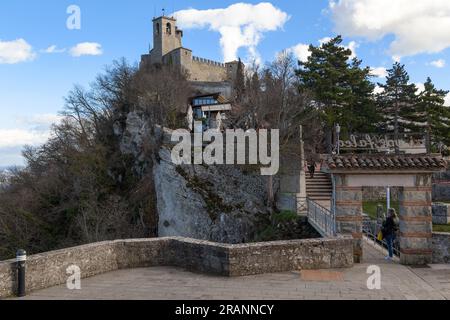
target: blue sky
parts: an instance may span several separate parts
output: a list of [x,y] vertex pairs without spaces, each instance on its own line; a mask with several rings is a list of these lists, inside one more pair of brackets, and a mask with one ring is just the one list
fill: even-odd
[[[161,9],[165,8],[168,13],[181,11],[178,16],[185,30],[183,45],[193,50],[195,55],[221,61],[226,53],[219,41],[227,34],[216,31],[230,22],[226,11],[237,1],[115,0],[42,0],[38,1],[16,0],[0,2],[0,167],[23,163],[19,153],[24,143],[37,144],[45,140],[50,123],[57,120],[56,114],[64,107],[64,98],[75,83],[87,86],[112,60],[124,57],[134,64],[148,49],[152,39],[151,19],[161,14]],[[340,33],[344,35],[344,45],[352,44],[356,54],[365,64],[382,71],[392,65],[394,59],[401,57],[401,62],[405,63],[414,83],[423,83],[429,75],[439,88],[450,89],[449,65],[450,59],[450,38],[442,29],[450,26],[450,1],[433,0],[423,1],[421,5],[411,5],[409,15],[396,14],[394,18],[387,17],[383,10],[403,12],[405,0],[359,0],[367,10],[356,9],[354,0],[307,0],[295,1],[279,0],[270,2],[272,9],[261,6],[261,20],[267,21],[269,27],[265,29],[250,16],[257,7],[243,7],[242,14],[233,19],[234,27],[243,30],[249,23],[260,37],[253,46],[261,62],[272,60],[279,51],[312,43],[317,46],[319,40]],[[66,9],[71,5],[77,5],[81,11],[81,30],[69,30],[65,24],[69,16]],[[236,54],[245,60],[255,54],[248,51],[249,47],[241,44]],[[205,24],[193,24],[192,19],[205,16]],[[435,22],[426,24],[429,33],[419,29],[425,20]],[[262,1],[245,1],[246,4],[258,5]],[[221,11],[204,11],[209,9],[225,9]],[[54,45],[52,53],[44,52]],[[183,11],[192,8],[198,11]]]

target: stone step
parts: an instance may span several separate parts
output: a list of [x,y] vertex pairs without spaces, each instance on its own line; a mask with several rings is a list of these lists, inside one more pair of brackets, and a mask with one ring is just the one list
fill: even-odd
[[332,190],[320,189],[316,189],[314,190],[307,190],[307,194],[315,194],[319,193],[321,194],[325,193],[326,194],[330,194],[330,195],[332,194]]
[[307,186],[332,186],[332,184],[327,182],[323,182],[319,183],[315,182],[310,182],[312,183],[306,183]]
[[328,184],[310,184],[305,186],[308,188],[332,188],[332,185]]
[[309,198],[326,198],[331,199],[331,196],[330,195],[322,194],[315,194],[311,195],[308,195]]
[[306,173],[306,193],[309,198],[314,201],[319,202],[317,201],[326,202],[330,202],[332,197],[332,184],[331,180],[330,175],[322,172],[316,172],[313,179],[310,177],[308,173]]
[[326,175],[322,176],[314,175],[313,179],[307,172],[305,177],[307,181],[308,180],[326,180],[331,181],[331,178],[330,177]]
[[331,184],[331,181],[328,179],[306,179],[306,183],[326,183]]
[[309,189],[319,188],[322,189],[329,189],[331,188],[332,190],[332,185],[322,184],[311,184],[313,185],[308,185],[306,186],[308,190]]

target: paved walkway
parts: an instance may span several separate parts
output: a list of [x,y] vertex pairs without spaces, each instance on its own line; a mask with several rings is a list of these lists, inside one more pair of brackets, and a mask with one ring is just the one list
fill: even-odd
[[[64,286],[53,287],[32,293],[25,299],[130,299],[134,300],[145,299],[167,300],[174,299],[224,299],[228,300],[237,299],[253,299],[257,300],[272,299],[365,299],[450,299],[450,265],[436,265],[429,268],[418,269],[405,267],[394,262],[386,262],[383,258],[383,254],[366,243],[364,247],[364,263],[356,265],[349,269],[323,270],[290,272],[233,278],[221,277],[190,273],[181,269],[169,267],[161,267],[125,270],[121,270],[81,280],[82,290],[70,291]],[[369,290],[366,283],[369,276],[366,269],[371,265],[378,265],[381,269],[381,290]]]

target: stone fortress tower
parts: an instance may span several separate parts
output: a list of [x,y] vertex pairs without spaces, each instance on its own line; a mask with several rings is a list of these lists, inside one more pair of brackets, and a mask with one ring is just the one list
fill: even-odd
[[235,61],[223,63],[193,56],[192,50],[182,47],[183,30],[178,29],[175,18],[166,16],[163,16],[153,19],[153,49],[147,54],[141,56],[141,67],[156,64],[162,64],[171,65],[183,71],[187,71],[189,80],[193,82],[196,87],[203,89],[203,91],[221,92],[226,95],[230,95],[232,84],[236,78],[239,62]]

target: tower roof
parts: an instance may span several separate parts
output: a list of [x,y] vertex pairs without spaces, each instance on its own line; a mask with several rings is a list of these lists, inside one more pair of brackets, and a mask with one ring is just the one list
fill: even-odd
[[175,22],[177,21],[174,17],[164,16],[158,16],[160,17],[153,18],[152,22],[153,21],[165,19],[166,20],[170,20]]

